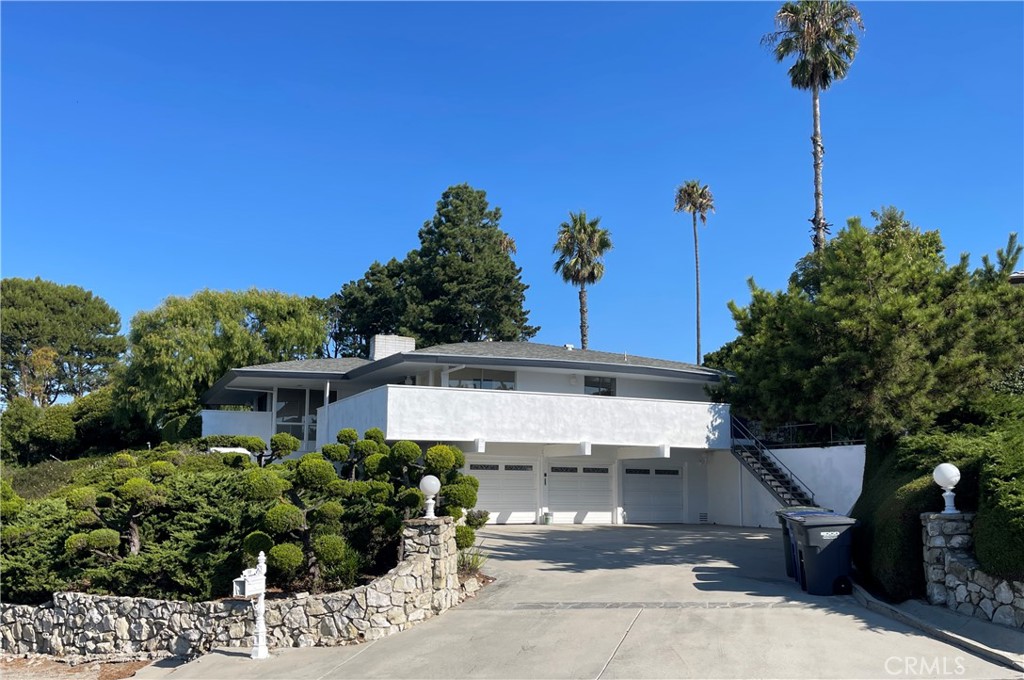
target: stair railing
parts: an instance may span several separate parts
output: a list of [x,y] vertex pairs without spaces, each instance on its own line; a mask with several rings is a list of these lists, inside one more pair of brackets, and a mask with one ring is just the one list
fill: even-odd
[[806,483],[802,480],[764,445],[738,418],[734,417],[730,419],[732,424],[732,438],[749,441],[759,454],[773,463],[786,473],[792,482],[814,503],[814,494]]

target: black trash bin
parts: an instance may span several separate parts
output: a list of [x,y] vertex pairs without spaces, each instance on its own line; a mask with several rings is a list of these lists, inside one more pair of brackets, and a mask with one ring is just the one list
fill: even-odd
[[836,514],[817,513],[797,515],[791,518],[793,524],[790,530],[795,532],[799,564],[795,566],[800,576],[802,587],[811,595],[832,595],[838,592],[850,592],[851,587],[850,576],[852,529],[857,523],[856,519]]
[[794,516],[810,513],[827,513],[832,511],[827,509],[814,506],[789,506],[775,511],[782,530],[783,548],[785,563],[786,575],[800,581],[799,575],[796,568],[797,564],[796,558],[797,550],[795,534],[791,531],[789,519]]

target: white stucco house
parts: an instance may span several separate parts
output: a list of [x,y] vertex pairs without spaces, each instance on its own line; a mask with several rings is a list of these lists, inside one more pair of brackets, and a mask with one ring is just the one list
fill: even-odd
[[[376,336],[371,343],[371,359],[315,359],[231,369],[204,395],[203,434],[252,434],[268,441],[275,432],[289,432],[302,441],[305,452],[334,441],[337,430],[381,428],[388,441],[412,440],[426,447],[440,442],[458,445],[466,454],[466,472],[481,480],[477,508],[488,510],[496,523],[537,523],[548,512],[554,523],[711,523],[752,526],[776,526],[773,510],[780,504],[733,446],[729,405],[710,402],[704,387],[723,379],[718,371],[679,362],[524,342],[483,342],[452,344],[416,349],[412,339],[399,336]],[[816,498],[845,512],[859,493],[864,456],[855,451],[790,455],[805,486],[822,483],[831,498]],[[845,482],[834,483],[837,467],[856,474]],[[221,410],[222,405],[248,405],[251,411]]]

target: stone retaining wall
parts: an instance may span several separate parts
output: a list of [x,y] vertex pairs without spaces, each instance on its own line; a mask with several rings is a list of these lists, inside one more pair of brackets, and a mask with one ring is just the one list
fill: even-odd
[[923,524],[924,559],[928,601],[934,605],[943,605],[958,612],[1011,627],[1024,628],[1024,583],[992,577],[981,570],[973,554],[973,540],[971,529],[975,513],[942,514],[938,513],[925,513],[920,516]]
[[[234,600],[194,603],[64,592],[54,594],[53,601],[40,606],[0,604],[0,651],[9,654],[37,653],[70,656],[152,657],[164,654],[191,657],[217,646],[251,647],[254,631],[252,608],[247,601]],[[409,520],[403,529],[403,560],[393,569],[370,584],[341,592],[311,596],[302,594],[266,601],[267,646],[271,647],[339,645],[382,638],[443,612],[458,603],[462,596],[457,570],[458,555],[452,518]]]

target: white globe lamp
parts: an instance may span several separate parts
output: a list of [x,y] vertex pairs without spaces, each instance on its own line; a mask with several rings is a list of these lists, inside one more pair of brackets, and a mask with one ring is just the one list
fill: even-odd
[[436,518],[434,511],[435,502],[434,498],[440,490],[441,486],[439,479],[432,475],[426,475],[421,480],[419,484],[419,488],[426,498],[425,504],[426,510],[424,517],[432,519]]
[[945,502],[945,507],[941,514],[954,514],[958,513],[954,503],[954,494],[953,489],[960,480],[961,476],[959,469],[954,465],[950,463],[942,463],[935,468],[933,472],[933,479],[937,485],[944,489],[943,498]]

